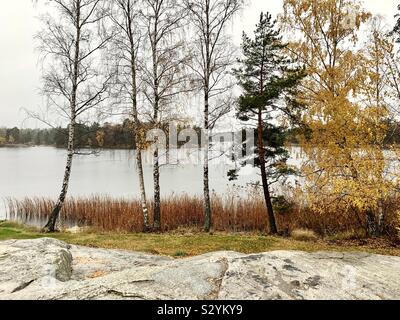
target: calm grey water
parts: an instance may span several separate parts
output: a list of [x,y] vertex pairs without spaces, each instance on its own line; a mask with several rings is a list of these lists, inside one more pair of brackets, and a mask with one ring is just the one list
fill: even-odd
[[[66,158],[66,150],[50,147],[34,147],[30,148],[0,148],[0,219],[4,219],[3,200],[9,197],[20,199],[27,197],[44,197],[56,199],[60,192]],[[103,150],[97,155],[89,155],[76,156],[74,160],[69,192],[69,196],[80,197],[95,195],[106,195],[121,198],[139,198],[139,185],[136,172],[134,151],[124,150]],[[163,166],[161,170],[161,191],[164,198],[175,194],[202,195],[203,182],[202,177],[201,151],[185,151],[178,154],[172,154],[170,159],[174,165]],[[223,195],[229,191],[236,185],[244,186],[249,183],[259,181],[257,170],[251,167],[247,167],[241,170],[239,179],[234,182],[228,182],[227,172],[234,167],[227,156],[212,158],[210,170],[210,186],[214,193]],[[146,153],[144,157],[145,164],[144,168],[148,197],[151,198],[153,191],[151,153]],[[299,155],[299,150],[295,148],[292,162],[296,162]],[[180,159],[177,165],[175,159]]]
[[[11,197],[20,199],[26,197],[57,197],[61,188],[66,154],[65,150],[48,147],[34,147],[32,148],[0,148],[0,199]],[[69,195],[77,197],[98,194],[109,195],[115,197],[139,197],[138,179],[136,173],[134,151],[120,150],[105,150],[96,155],[75,156],[74,160]],[[189,163],[163,166],[161,172],[161,185],[162,195],[166,197],[173,194],[186,193],[190,195],[202,195],[202,165],[193,161],[186,161]],[[226,156],[213,161],[211,168],[211,187],[216,193],[223,194],[234,185],[227,178],[227,171],[234,167],[226,163]],[[152,184],[152,171],[151,160],[147,160],[145,167],[145,173],[147,189],[150,197],[153,191]],[[251,168],[245,170],[237,183],[244,184],[258,179],[257,173]]]

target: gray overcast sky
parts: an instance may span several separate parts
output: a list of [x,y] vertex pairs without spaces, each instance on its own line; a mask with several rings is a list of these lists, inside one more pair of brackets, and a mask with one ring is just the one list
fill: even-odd
[[[34,49],[35,45],[33,37],[38,30],[40,25],[36,17],[38,13],[32,4],[32,0],[3,0],[0,13],[0,127],[4,126],[11,127],[15,126],[34,127],[40,125],[32,120],[25,122],[26,116],[22,108],[33,110],[42,104],[42,100],[38,92],[40,74],[38,66],[37,54]],[[234,38],[239,42],[241,31],[252,32],[261,11],[268,11],[276,15],[282,10],[282,0],[248,0],[250,4],[233,25],[233,32],[239,36]],[[399,0],[364,0],[365,7],[372,12],[384,15],[392,22]]]

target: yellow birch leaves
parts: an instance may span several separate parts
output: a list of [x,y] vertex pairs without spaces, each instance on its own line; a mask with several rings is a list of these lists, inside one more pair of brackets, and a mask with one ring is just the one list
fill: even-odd
[[360,46],[359,32],[370,17],[369,13],[365,12],[358,1],[342,0],[284,0],[285,13],[282,18],[283,27],[294,30],[295,35],[289,49],[291,54],[297,57],[307,68],[308,76],[303,84],[299,99],[308,106],[308,111],[304,115],[304,120],[312,134],[303,137],[301,143],[307,159],[302,169],[305,179],[304,193],[309,205],[320,211],[340,210],[357,213],[378,212],[381,202],[390,192],[390,183],[384,178],[386,165],[383,149],[384,141],[387,131],[387,110],[381,95],[380,70],[375,66],[384,62],[370,47]]

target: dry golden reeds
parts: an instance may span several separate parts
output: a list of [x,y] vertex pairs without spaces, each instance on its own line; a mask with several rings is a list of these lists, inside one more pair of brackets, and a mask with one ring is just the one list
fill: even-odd
[[[106,196],[93,196],[85,198],[69,198],[64,205],[60,219],[61,227],[86,226],[102,231],[131,232],[143,232],[143,221],[140,201],[114,198]],[[267,230],[267,217],[265,204],[262,198],[219,197],[214,195],[212,201],[214,230],[225,232],[263,232]],[[284,212],[276,214],[279,229],[286,235],[290,235],[293,230],[300,229],[310,230],[322,236],[348,232],[358,234],[362,233],[365,222],[351,213],[333,212],[317,213],[308,208],[302,208],[294,203]],[[204,222],[203,217],[203,202],[201,197],[193,197],[185,195],[171,197],[162,201],[162,232],[185,229],[201,230]],[[30,224],[44,224],[54,205],[54,201],[44,198],[27,198],[23,200],[7,199],[7,219]],[[395,198],[386,204],[384,220],[382,224],[382,231],[385,236],[397,236],[399,203]],[[152,203],[149,203],[150,211],[152,211]]]

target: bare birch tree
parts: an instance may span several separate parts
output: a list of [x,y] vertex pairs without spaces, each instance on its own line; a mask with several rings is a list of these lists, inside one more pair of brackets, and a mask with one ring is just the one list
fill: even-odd
[[194,33],[193,54],[193,61],[191,68],[198,79],[204,95],[203,128],[205,132],[204,159],[204,208],[205,224],[204,228],[206,232],[210,231],[212,224],[212,213],[209,182],[210,140],[211,133],[220,118],[229,111],[229,104],[220,99],[223,95],[231,89],[230,84],[226,82],[226,77],[234,58],[232,54],[232,47],[226,34],[225,30],[228,24],[241,9],[243,5],[243,0],[183,0],[185,7],[189,12],[189,19],[191,23],[191,29]]
[[142,150],[140,142],[140,135],[141,121],[139,115],[138,97],[140,88],[138,72],[139,72],[139,55],[142,47],[143,33],[140,27],[139,18],[140,20],[140,1],[136,0],[116,0],[112,5],[114,6],[111,15],[111,19],[117,32],[113,42],[116,53],[118,69],[118,77],[117,81],[118,99],[119,103],[130,105],[130,114],[134,123],[134,138],[135,136],[134,146],[136,158],[136,165],[139,182],[143,217],[145,230],[149,230],[149,217],[145,183],[143,167]]
[[[176,106],[180,95],[190,90],[188,83],[188,74],[184,70],[189,58],[184,47],[184,42],[180,37],[183,23],[185,18],[185,12],[179,4],[179,0],[145,0],[145,8],[143,12],[143,18],[147,31],[147,36],[146,43],[150,48],[150,53],[151,61],[143,61],[144,94],[151,108],[150,115],[150,120],[154,129],[161,129],[173,119],[172,115],[177,110],[171,110],[172,105]],[[153,176],[154,184],[154,230],[158,231],[161,227],[161,202],[160,179],[160,150],[156,147],[154,151]]]
[[74,156],[77,152],[75,141],[76,127],[80,117],[97,107],[107,98],[107,90],[110,77],[103,77],[100,67],[99,59],[101,50],[105,47],[112,36],[104,34],[104,27],[102,23],[106,13],[103,0],[49,0],[48,3],[54,12],[53,16],[47,14],[42,16],[43,28],[37,36],[39,43],[39,49],[44,58],[43,75],[43,93],[48,101],[48,107],[54,109],[59,114],[64,116],[68,122],[68,138],[67,159],[61,191],[57,201],[46,225],[42,231],[46,232],[54,232],[56,224],[67,195]]

